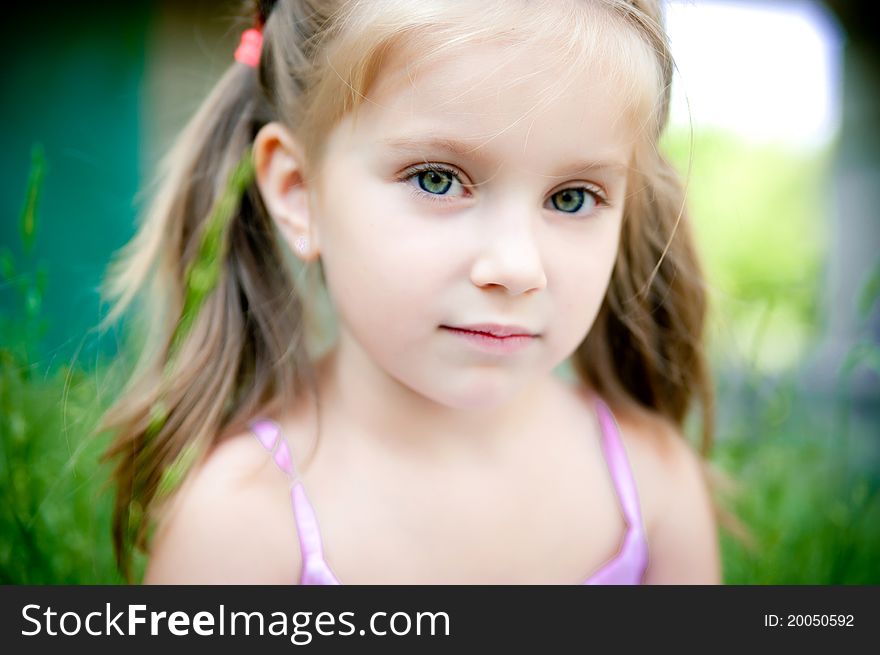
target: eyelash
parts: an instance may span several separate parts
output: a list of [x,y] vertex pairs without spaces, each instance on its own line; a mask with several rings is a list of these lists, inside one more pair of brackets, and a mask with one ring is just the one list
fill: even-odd
[[[401,182],[407,181],[424,171],[434,171],[452,176],[456,180],[466,188],[455,170],[438,164],[425,164],[407,170],[400,178]],[[580,186],[563,188],[553,194],[568,190],[583,190],[593,197],[597,205],[596,209],[610,206],[610,203],[598,187]],[[445,195],[429,193],[415,187],[410,187],[411,196],[418,199],[426,199],[431,202],[445,204],[452,201],[444,199]],[[578,212],[565,212],[560,210],[560,213],[576,216]]]

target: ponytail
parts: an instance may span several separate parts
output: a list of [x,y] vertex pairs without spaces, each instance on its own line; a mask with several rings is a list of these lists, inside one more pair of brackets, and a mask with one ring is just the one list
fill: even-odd
[[737,481],[708,461],[713,447],[715,404],[714,385],[704,347],[706,319],[709,309],[705,281],[685,203],[685,194],[675,169],[661,153],[655,151],[632,172],[627,188],[634,189],[625,206],[621,242],[609,287],[592,329],[571,358],[574,371],[611,403],[635,415],[654,412],[684,433],[684,423],[696,399],[701,415],[699,450],[703,475],[713,492],[713,509],[719,523],[750,548],[755,540],[746,526],[722,503],[716,492],[739,494],[742,490]]
[[710,452],[713,432],[714,399],[709,371],[702,347],[704,326],[708,302],[701,268],[684,204],[684,196],[674,168],[658,153],[654,175],[633,174],[629,183],[636,191],[630,196],[625,213],[621,243],[608,291],[593,328],[577,352],[574,362],[583,377],[618,404],[646,408],[659,413],[677,426],[682,427],[695,392],[702,407],[703,421],[700,450],[705,456]]
[[97,431],[111,430],[117,436],[104,455],[116,464],[112,475],[117,488],[113,517],[113,540],[119,570],[130,580],[131,547],[146,550],[148,524],[155,502],[166,498],[196,461],[215,443],[241,429],[247,418],[284,398],[292,398],[306,380],[312,380],[305,348],[303,307],[268,216],[253,181],[251,146],[256,132],[270,117],[255,70],[238,62],[232,65],[194,116],[160,166],[158,190],[137,233],[110,266],[103,293],[113,306],[101,325],[104,329],[139,299],[142,337],[135,342],[141,353],[123,391],[102,417]]

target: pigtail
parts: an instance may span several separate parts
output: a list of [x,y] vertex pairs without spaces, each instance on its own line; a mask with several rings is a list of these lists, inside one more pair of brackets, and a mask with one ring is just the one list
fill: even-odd
[[248,418],[294,396],[313,379],[306,348],[303,304],[266,210],[254,183],[251,147],[257,130],[272,117],[256,70],[236,61],[226,72],[161,163],[154,197],[135,235],[110,266],[102,293],[113,305],[101,327],[105,329],[138,301],[132,340],[139,355],[126,385],[97,426],[97,432],[111,431],[116,437],[103,457],[115,463],[113,477],[116,489],[112,532],[118,567],[129,581],[132,547],[146,550],[151,515],[157,503],[168,497],[195,463],[217,442],[242,430]]
[[682,426],[695,392],[704,409],[700,451],[707,456],[712,444],[714,403],[708,369],[702,349],[704,323],[708,308],[702,273],[684,204],[684,195],[672,166],[658,153],[654,176],[633,174],[630,182],[637,190],[628,200],[618,255],[606,297],[593,328],[579,350],[576,362],[591,383],[619,405],[640,406],[659,413],[678,426]]
[[574,370],[610,402],[636,415],[650,409],[684,432],[684,423],[695,401],[700,408],[701,424],[699,448],[704,477],[713,492],[713,508],[718,522],[748,546],[754,541],[747,527],[723,505],[718,493],[735,494],[742,491],[735,480],[709,462],[714,437],[715,395],[704,342],[708,301],[702,266],[697,251],[685,203],[685,192],[675,169],[662,154],[654,151],[649,162],[632,171],[628,187],[633,189],[624,212],[621,243],[608,291],[590,333],[571,358]]

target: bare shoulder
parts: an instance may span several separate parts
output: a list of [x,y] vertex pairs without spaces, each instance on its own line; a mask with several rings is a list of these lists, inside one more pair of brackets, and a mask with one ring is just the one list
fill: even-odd
[[671,422],[654,414],[619,411],[616,415],[621,429],[622,438],[629,453],[643,508],[648,543],[649,563],[645,579],[646,584],[717,584],[721,582],[721,569],[717,527],[702,458],[677,427]]
[[291,583],[297,581],[300,564],[300,554],[290,502],[288,478],[275,466],[267,452],[251,433],[246,432],[227,439],[215,447],[202,464],[192,471],[176,494],[163,509],[150,550],[149,562],[144,580],[147,584]]

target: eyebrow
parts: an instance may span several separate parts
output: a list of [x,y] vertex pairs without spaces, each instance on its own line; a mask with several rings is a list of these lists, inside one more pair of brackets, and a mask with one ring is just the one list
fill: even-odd
[[[404,152],[409,152],[421,154],[425,151],[442,151],[468,158],[479,163],[487,163],[491,160],[487,154],[463,142],[454,139],[437,137],[401,137],[380,140],[378,145]],[[617,161],[578,160],[558,168],[555,175],[549,177],[558,177],[575,174],[586,171],[607,171],[623,175],[628,170],[628,166]]]

